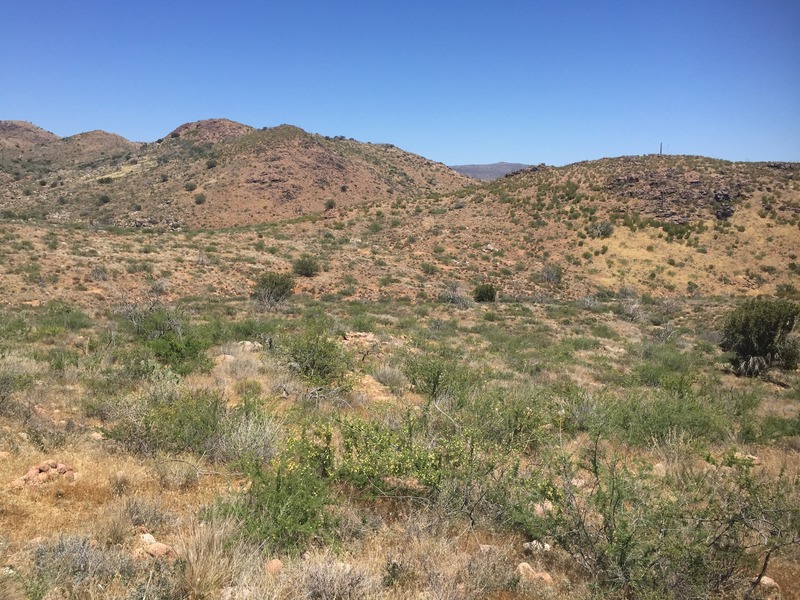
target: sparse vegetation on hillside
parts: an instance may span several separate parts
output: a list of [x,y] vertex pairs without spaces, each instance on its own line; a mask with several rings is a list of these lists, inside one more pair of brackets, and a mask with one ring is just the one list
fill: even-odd
[[[558,167],[532,167],[499,180],[458,188],[445,172],[395,148],[309,134],[289,126],[260,130],[217,119],[183,126],[152,147],[135,148],[77,167],[44,161],[48,153],[32,141],[29,163],[0,155],[1,202],[14,201],[0,223],[0,470],[4,487],[0,511],[0,596],[84,598],[356,597],[365,598],[721,598],[774,594],[797,595],[800,569],[800,377],[796,362],[798,188],[795,165],[727,163],[694,157],[625,157]],[[231,215],[230,228],[199,229],[169,214]],[[201,207],[186,185],[194,182],[210,199]],[[246,203],[227,193],[236,172]],[[768,377],[737,377],[727,362],[746,375],[771,369]],[[298,172],[295,151],[315,168]],[[112,201],[95,205],[103,191]]]

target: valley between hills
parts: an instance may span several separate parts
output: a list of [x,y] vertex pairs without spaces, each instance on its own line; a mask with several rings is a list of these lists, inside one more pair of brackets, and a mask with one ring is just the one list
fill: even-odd
[[800,163],[742,163],[695,156],[648,155],[607,158],[560,166],[525,166],[493,179],[477,179],[394,146],[312,134],[290,125],[259,129],[220,118],[184,124],[158,140],[140,144],[100,130],[61,138],[26,122],[0,120],[0,559],[1,598],[226,598],[800,598],[800,344],[794,322],[800,318]]

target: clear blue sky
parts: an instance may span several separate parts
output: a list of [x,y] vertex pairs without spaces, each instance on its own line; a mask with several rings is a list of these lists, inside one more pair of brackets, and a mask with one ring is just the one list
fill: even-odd
[[236,1],[174,0],[123,2],[92,0],[6,1],[0,19],[0,119],[24,119],[63,136],[94,129],[109,130],[136,141],[154,141],[184,122],[221,116],[258,127],[290,123],[312,132],[391,144],[448,164],[504,161],[559,164],[608,156],[657,152],[661,141],[668,153],[705,155],[733,160],[800,160],[800,1],[792,0],[480,1]]

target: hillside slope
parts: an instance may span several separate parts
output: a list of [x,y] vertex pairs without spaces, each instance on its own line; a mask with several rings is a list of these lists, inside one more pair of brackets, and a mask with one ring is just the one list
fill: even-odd
[[[364,202],[360,197],[336,196],[336,208],[329,210],[309,202],[309,214],[259,224],[260,214],[245,228],[170,233],[166,227],[98,234],[45,222],[27,223],[6,219],[5,267],[0,283],[10,297],[42,299],[64,296],[81,303],[146,292],[156,282],[173,297],[215,294],[247,295],[253,280],[263,268],[288,272],[299,255],[310,254],[324,267],[318,275],[298,282],[298,292],[369,299],[394,298],[468,297],[475,284],[489,282],[499,287],[501,299],[539,300],[550,298],[576,299],[625,290],[654,297],[723,296],[774,294],[796,297],[800,286],[800,165],[731,163],[696,157],[652,157],[607,159],[562,167],[534,167],[496,181],[469,186],[449,193]],[[366,149],[359,143],[321,140],[281,129],[251,135],[292,134],[291,144],[310,144],[319,158],[326,144]],[[213,199],[202,205],[191,204],[200,216]],[[130,202],[146,202],[148,197],[132,196]],[[270,190],[269,179],[254,186]],[[294,186],[294,177],[279,184]],[[250,139],[247,135],[236,142],[245,145]],[[117,184],[92,184],[114,189]],[[289,199],[279,209],[294,206]],[[73,284],[63,283],[68,272]],[[240,157],[245,150],[231,148]]]
[[0,197],[0,211],[64,222],[91,222],[126,226],[223,227],[260,223],[307,214],[335,206],[346,207],[369,201],[450,191],[461,187],[470,180],[443,165],[387,145],[362,143],[341,137],[327,138],[286,125],[258,130],[223,118],[184,124],[159,141],[148,144],[135,144],[109,133],[93,132],[32,145],[22,156],[0,152],[0,165],[5,176]]

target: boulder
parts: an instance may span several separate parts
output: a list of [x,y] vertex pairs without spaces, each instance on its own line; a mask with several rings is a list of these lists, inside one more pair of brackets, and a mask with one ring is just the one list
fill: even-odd
[[756,585],[749,597],[760,600],[782,600],[783,598],[782,591],[779,585],[771,578],[767,576],[763,576],[757,586]]

